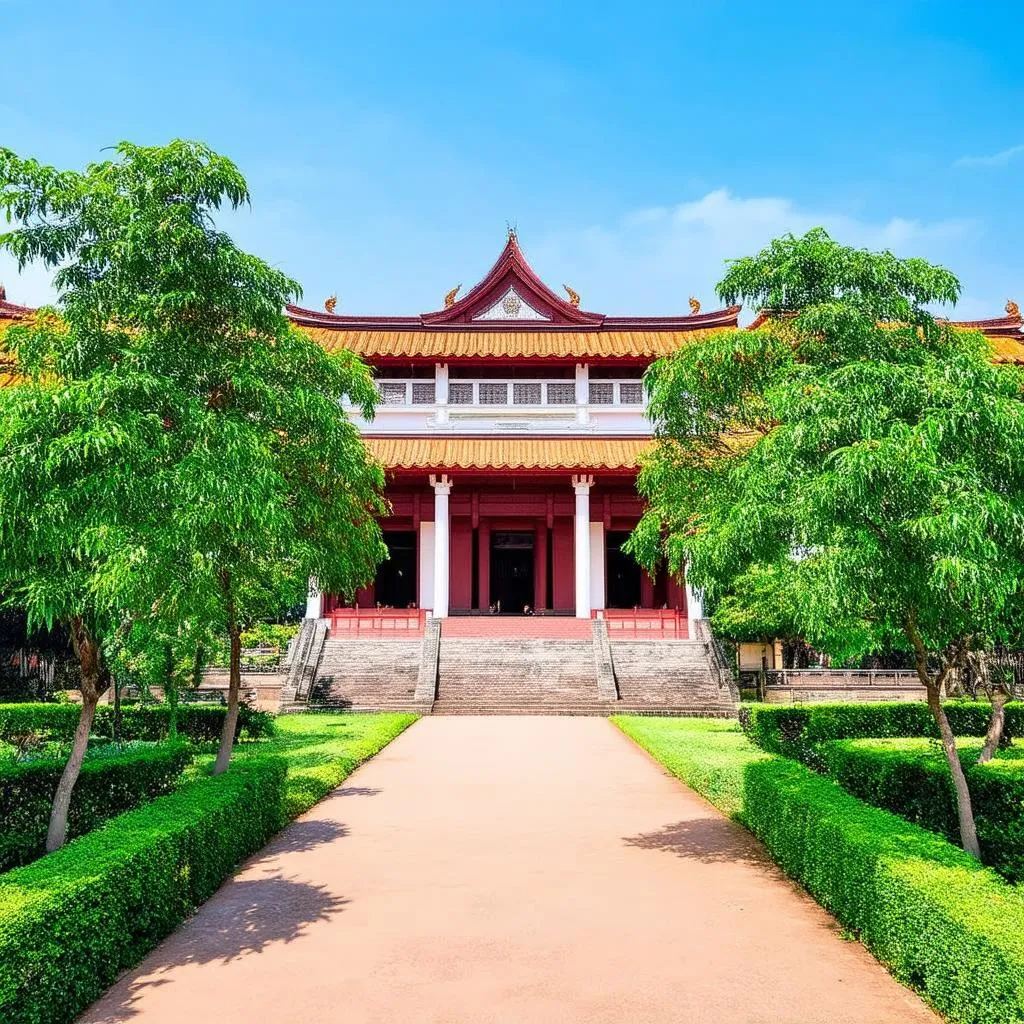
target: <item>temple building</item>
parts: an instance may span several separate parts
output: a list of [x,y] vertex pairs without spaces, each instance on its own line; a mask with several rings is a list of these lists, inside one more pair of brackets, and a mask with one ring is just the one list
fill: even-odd
[[[437,311],[409,317],[337,315],[332,297],[321,312],[289,306],[291,321],[328,351],[352,350],[373,368],[381,399],[370,422],[348,409],[385,471],[390,513],[381,524],[389,552],[373,582],[348,603],[311,587],[303,623],[278,676],[255,676],[250,696],[282,711],[313,707],[359,710],[408,709],[423,713],[623,713],[734,715],[739,694],[730,666],[711,634],[697,596],[681,579],[647,575],[621,547],[643,512],[635,482],[642,454],[653,443],[641,375],[652,362],[717,331],[738,331],[739,306],[704,313],[694,298],[686,315],[667,317],[612,317],[582,309],[580,296],[565,284],[564,296],[536,277],[512,233],[487,276],[463,294],[453,287]],[[1019,309],[1008,301],[1005,317],[959,324],[986,334],[996,361],[1024,363],[1024,337]],[[0,387],[19,379],[13,357],[2,348],[5,329],[35,310],[9,303],[0,285]],[[227,687],[207,673],[204,688]]]
[[[375,455],[388,470],[392,513],[382,524],[391,558],[382,564],[374,584],[357,594],[358,609],[420,609],[437,618],[484,613],[550,613],[584,618],[614,610],[665,610],[679,614],[679,636],[702,614],[698,599],[683,581],[661,575],[653,580],[621,547],[642,514],[635,484],[640,455],[651,442],[651,426],[645,415],[642,376],[649,363],[715,331],[738,329],[739,305],[704,313],[692,298],[690,314],[670,317],[612,317],[582,309],[580,296],[566,284],[564,298],[533,273],[512,230],[502,253],[484,278],[462,296],[453,288],[438,311],[410,317],[336,315],[332,298],[323,313],[290,305],[287,315],[328,351],[350,349],[374,367],[382,400],[372,423],[356,418]],[[963,325],[983,330],[996,344],[996,359],[1024,360],[1020,314],[1012,304],[1008,317]],[[336,595],[311,593],[307,616],[336,615],[342,608]]]
[[[579,295],[566,285],[564,297],[542,282],[526,262],[514,232],[484,279],[460,298],[453,288],[440,310],[412,317],[359,317],[288,307],[288,315],[328,350],[347,348],[361,355],[374,368],[382,400],[374,421],[358,423],[388,474],[392,515],[382,523],[391,558],[381,566],[375,583],[357,596],[363,608],[423,609],[436,618],[477,613],[552,613],[587,618],[606,609],[667,609],[692,617],[700,606],[679,580],[650,577],[620,548],[642,513],[635,485],[639,458],[651,437],[641,377],[651,361],[715,330],[736,329],[739,306],[707,313],[671,317],[613,317],[583,310]],[[329,614],[339,606],[335,595],[311,598],[309,615]]]

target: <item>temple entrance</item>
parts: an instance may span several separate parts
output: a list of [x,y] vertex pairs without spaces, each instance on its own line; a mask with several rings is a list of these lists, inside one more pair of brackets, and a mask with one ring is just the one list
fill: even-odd
[[613,609],[631,609],[641,606],[642,601],[641,568],[633,556],[622,551],[622,546],[631,534],[627,531],[608,531],[606,535],[606,607]]
[[489,603],[491,607],[500,605],[501,613],[522,614],[525,607],[533,609],[534,595],[534,532],[520,532],[495,531],[491,536],[490,559],[490,588]]
[[389,531],[384,532],[383,536],[389,552],[389,558],[380,564],[375,581],[374,600],[381,607],[401,609],[416,607],[416,567],[417,555],[416,534],[412,531]]

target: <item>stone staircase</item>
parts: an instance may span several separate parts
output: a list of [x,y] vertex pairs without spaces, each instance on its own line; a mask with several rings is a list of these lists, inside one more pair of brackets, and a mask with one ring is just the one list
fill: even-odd
[[310,708],[352,711],[429,710],[416,702],[416,691],[419,675],[423,640],[345,638],[326,640],[309,701]]
[[438,666],[437,699],[433,706],[434,714],[609,714],[615,705],[600,699],[594,668],[593,641],[540,638],[467,638],[445,639],[443,627]]
[[620,713],[734,717],[738,695],[709,660],[708,646],[700,640],[610,639],[604,620],[571,620],[531,633],[529,618],[498,628],[491,622],[448,629],[453,620],[429,620],[421,637],[328,635],[325,627],[305,630],[294,652],[288,686],[281,699],[281,711],[312,709],[359,711],[403,710],[440,714],[548,714],[605,715]]
[[693,715],[706,716],[734,716],[736,712],[735,698],[728,688],[720,686],[710,669],[702,642],[698,640],[647,640],[631,641],[619,640],[610,644],[613,670],[619,694],[617,713]]

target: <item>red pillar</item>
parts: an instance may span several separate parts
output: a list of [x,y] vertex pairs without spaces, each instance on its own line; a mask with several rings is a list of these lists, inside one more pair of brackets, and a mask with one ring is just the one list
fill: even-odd
[[542,609],[546,607],[547,599],[547,531],[546,521],[542,520],[535,525],[534,552],[535,559],[534,566],[534,609]]
[[654,607],[655,595],[655,589],[654,582],[646,571],[643,571],[641,575],[641,596],[640,607],[646,609],[650,609]]
[[490,608],[490,586],[489,582],[490,556],[490,524],[484,520],[480,520],[478,530],[478,602],[481,609]]

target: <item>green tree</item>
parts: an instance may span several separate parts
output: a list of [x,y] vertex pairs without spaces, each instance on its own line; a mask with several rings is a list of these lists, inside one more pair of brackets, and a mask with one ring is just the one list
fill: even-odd
[[0,205],[17,225],[0,239],[21,267],[38,260],[55,271],[58,307],[8,331],[5,339],[26,379],[0,397],[1,591],[41,623],[58,620],[69,624],[83,672],[83,718],[54,809],[53,844],[63,838],[62,817],[84,753],[95,700],[110,681],[104,653],[115,632],[145,619],[162,620],[169,635],[183,619],[212,624],[229,637],[231,652],[229,704],[216,770],[226,769],[237,717],[240,685],[239,632],[246,623],[299,601],[312,574],[326,587],[348,593],[371,576],[385,550],[375,518],[384,511],[382,470],[371,458],[342,406],[345,400],[371,416],[376,396],[368,369],[350,353],[331,356],[289,324],[281,310],[300,293],[295,281],[239,248],[213,222],[217,210],[249,203],[247,183],[233,163],[199,143],[179,141],[157,148],[120,143],[113,158],[78,172],[57,170],[0,149]]
[[950,272],[921,260],[842,247],[819,228],[801,237],[780,238],[755,257],[731,261],[717,291],[726,301],[750,300],[768,319],[759,329],[716,335],[652,366],[647,379],[659,443],[639,482],[650,507],[630,543],[647,563],[664,551],[674,572],[686,566],[695,585],[705,588],[712,604],[755,566],[774,566],[786,579],[786,604],[794,609],[797,628],[815,647],[844,662],[877,651],[907,650],[912,654],[956,785],[963,846],[979,854],[970,797],[941,697],[972,651],[1019,642],[1024,580],[1024,405],[1020,370],[994,364],[985,338],[935,319],[925,306],[955,302],[960,285]]

